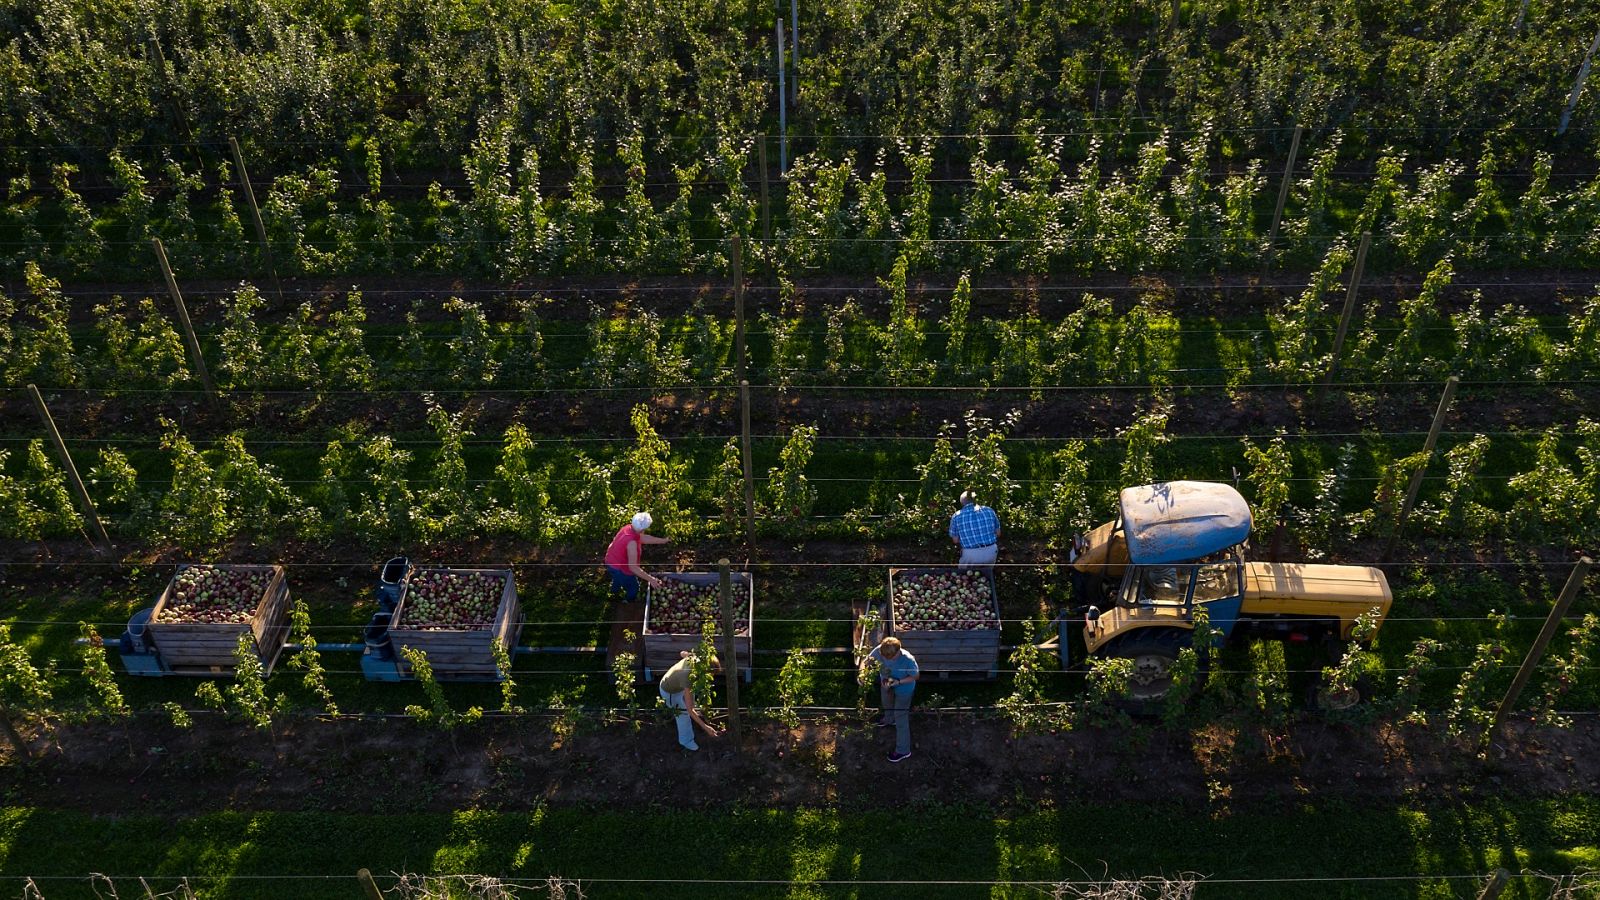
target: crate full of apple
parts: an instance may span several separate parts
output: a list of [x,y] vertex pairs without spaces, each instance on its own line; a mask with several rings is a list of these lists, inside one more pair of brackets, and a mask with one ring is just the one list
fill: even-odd
[[[660,574],[661,586],[649,588],[646,592],[641,635],[644,674],[647,680],[652,680],[678,661],[680,652],[696,650],[704,639],[702,630],[708,623],[717,637],[718,651],[727,666],[725,641],[723,637],[719,572],[678,572]],[[753,576],[747,572],[730,572],[730,587],[734,624],[732,640],[738,671],[748,681],[753,671],[751,664],[755,587]]]
[[407,583],[399,627],[423,630],[470,630],[489,629],[494,623],[501,606],[505,587],[505,576],[503,572],[468,571],[444,569],[429,569],[414,572]]
[[499,644],[509,656],[515,652],[523,621],[513,570],[504,568],[410,567],[401,578],[400,594],[387,632],[402,675],[409,676],[412,669],[403,652],[409,649],[425,654],[435,678],[442,680],[495,681],[506,677],[497,664],[494,644]]
[[155,621],[163,624],[184,623],[249,623],[254,617],[273,578],[273,570],[265,567],[242,570],[238,568],[209,565],[193,565],[184,568],[173,578],[169,598],[159,611]]
[[269,674],[284,645],[288,629],[289,587],[282,566],[259,564],[183,564],[178,567],[151,611],[147,632],[171,672],[221,678],[232,674],[237,662],[237,653],[242,637]]
[[[647,633],[701,635],[705,626],[709,622],[714,634],[721,634],[720,587],[718,583],[699,583],[666,578],[660,588],[651,589],[649,603],[649,617],[646,623]],[[748,632],[748,621],[736,621],[735,634],[742,636]],[[741,605],[739,591],[734,591],[734,603],[736,608]],[[736,612],[736,620],[743,618]]]
[[883,634],[898,637],[907,652],[913,655],[929,678],[969,678],[992,679],[997,675],[1001,633],[998,597],[993,577],[978,570],[962,570],[951,567],[889,568],[886,595],[890,601],[883,617]]
[[931,572],[900,577],[894,581],[893,614],[897,629],[923,631],[965,631],[999,628],[992,583],[988,577],[978,570]]

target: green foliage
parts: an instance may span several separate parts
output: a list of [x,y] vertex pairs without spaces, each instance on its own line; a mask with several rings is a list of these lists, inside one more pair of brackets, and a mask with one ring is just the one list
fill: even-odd
[[575,458],[582,480],[574,501],[578,510],[576,522],[577,533],[582,536],[597,537],[610,534],[616,527],[616,521],[619,517],[619,507],[613,502],[612,481],[615,466],[595,461],[580,453]]
[[[702,623],[700,640],[695,650],[691,652],[690,673],[690,685],[697,707],[710,707],[715,695],[716,673],[711,661],[717,657],[717,622],[715,616],[706,616]],[[723,661],[725,665],[734,666],[737,661],[731,659]],[[709,716],[709,710],[702,711],[702,716]]]
[[472,387],[491,385],[500,371],[500,362],[495,357],[495,343],[486,315],[478,304],[454,296],[444,303],[444,310],[459,317],[459,331],[446,342],[451,365],[448,378],[455,384]]
[[131,715],[131,710],[117,684],[108,660],[103,641],[94,627],[88,623],[80,623],[80,636],[82,640],[78,652],[83,665],[83,674],[90,691],[90,702],[95,711],[108,716],[119,718]]
[[1360,517],[1345,513],[1345,501],[1357,452],[1356,445],[1347,443],[1341,446],[1333,466],[1321,473],[1316,480],[1315,498],[1309,508],[1300,511],[1301,534],[1311,559],[1322,559],[1338,551],[1361,524]]
[[240,634],[233,652],[235,661],[234,682],[226,688],[226,695],[237,715],[261,729],[271,729],[274,714],[287,708],[287,698],[281,694],[273,697],[268,694],[265,683],[265,669],[259,656],[253,635],[247,630]]
[[261,386],[267,361],[267,356],[259,323],[260,315],[266,304],[256,287],[242,282],[223,306],[223,324],[219,336],[221,359],[216,368],[221,385],[236,388]]
[[14,641],[9,624],[0,623],[0,714],[10,719],[19,714],[41,714],[45,712],[54,695],[46,673],[36,666],[24,647]]
[[723,536],[732,536],[740,532],[745,511],[742,455],[737,438],[729,438],[723,447],[710,481],[709,492],[718,516],[717,525]]
[[812,691],[812,657],[799,648],[791,648],[777,674],[777,705],[772,711],[773,718],[790,728],[798,728],[800,721],[797,709],[813,702]]
[[135,386],[180,387],[190,379],[185,348],[179,335],[166,318],[162,316],[150,298],[139,301],[136,317],[130,317],[120,296],[113,296],[109,303],[95,306],[96,325],[103,347],[105,370],[102,375],[111,383]]
[[1102,725],[1112,725],[1125,721],[1125,715],[1117,708],[1117,703],[1127,696],[1134,671],[1133,659],[1117,657],[1108,658],[1090,657],[1087,661],[1085,692],[1082,702],[1081,714],[1086,721]]
[[289,666],[303,673],[302,683],[305,688],[319,699],[326,715],[339,716],[339,710],[326,679],[326,675],[311,627],[310,612],[304,601],[295,599],[290,608],[290,641],[301,646],[288,660]]
[[963,273],[958,281],[951,298],[947,315],[941,322],[941,327],[946,333],[945,368],[951,378],[961,378],[969,369],[968,360],[968,323],[971,307],[971,281],[968,273]]
[[[177,702],[171,701],[164,701],[159,707],[168,714],[171,723],[175,728],[187,730],[193,726],[193,719],[189,712]],[[216,686],[209,682],[203,682],[201,686],[209,686],[214,691]]]
[[1042,673],[1048,670],[1047,661],[1055,657],[1038,647],[1039,642],[1048,630],[1048,623],[1035,621],[1029,624],[1024,636],[1010,655],[1010,662],[1013,673],[1011,693],[998,700],[996,705],[1017,731],[1029,731],[1062,726],[1066,720],[1064,711],[1059,705],[1046,701]]
[[[216,683],[209,681],[202,681],[195,689],[196,700],[206,707],[220,712],[226,710],[228,703]],[[174,713],[174,721],[177,722],[177,717]],[[179,727],[188,727],[186,724]]]
[[0,448],[0,535],[23,540],[34,540],[70,534],[80,528],[82,521],[69,492],[64,471],[52,461],[45,451],[43,438],[29,439],[25,453],[25,465],[19,476],[5,472],[10,451]]
[[24,280],[31,298],[20,308],[26,315],[18,315],[19,307],[7,298],[0,305],[0,312],[6,313],[5,331],[0,334],[7,339],[0,347],[4,352],[2,371],[10,381],[21,383],[38,383],[41,387],[70,386],[78,382],[81,366],[75,356],[74,344],[68,324],[71,305],[62,293],[59,281],[44,274],[35,262],[27,261],[23,268]]
[[1200,677],[1200,655],[1194,647],[1181,647],[1169,670],[1171,681],[1168,693],[1162,698],[1161,711],[1162,721],[1170,727],[1178,726],[1186,720],[1190,712],[1195,687]]
[[1498,515],[1478,500],[1485,494],[1479,483],[1479,476],[1490,446],[1489,436],[1478,434],[1468,441],[1452,448],[1444,454],[1447,468],[1446,482],[1436,506],[1423,511],[1440,532],[1475,539],[1486,536],[1497,523]]
[[1487,728],[1493,719],[1493,711],[1489,706],[1495,702],[1494,692],[1499,683],[1494,676],[1501,667],[1507,650],[1505,640],[1509,630],[1509,616],[1492,611],[1488,616],[1494,627],[1490,638],[1476,645],[1472,658],[1461,674],[1451,696],[1451,701],[1445,715],[1448,732],[1454,737],[1473,741],[1481,748],[1489,738]]
[[468,490],[465,445],[471,433],[466,426],[468,409],[452,414],[426,396],[428,422],[440,444],[433,461],[432,477],[428,485],[418,493],[412,522],[423,539],[431,540],[443,536],[459,536],[467,533],[477,525],[477,494]]
[[1427,712],[1418,708],[1425,676],[1437,667],[1435,659],[1444,648],[1444,644],[1438,640],[1430,638],[1421,638],[1416,641],[1404,659],[1404,667],[1397,678],[1395,694],[1391,702],[1392,709],[1402,722],[1425,725],[1427,721]]
[[931,372],[931,367],[922,360],[924,337],[915,306],[907,296],[908,257],[902,255],[897,260],[888,279],[880,280],[880,285],[890,293],[890,308],[888,320],[882,338],[882,352],[890,384],[903,385],[922,383]]
[[1360,690],[1358,683],[1361,678],[1381,670],[1382,663],[1380,657],[1365,648],[1375,636],[1383,618],[1383,610],[1375,606],[1357,617],[1352,627],[1348,644],[1337,663],[1322,670],[1323,688],[1328,696],[1335,697]]
[[685,495],[687,486],[682,480],[684,465],[672,463],[670,446],[655,430],[649,420],[649,407],[638,403],[629,415],[637,437],[634,445],[626,451],[623,466],[629,477],[630,493],[625,505],[635,510],[649,511],[670,538],[686,537],[694,524],[679,506],[680,498]]
[[519,715],[525,712],[524,708],[517,704],[517,686],[512,674],[513,666],[511,656],[506,644],[497,638],[490,641],[491,652],[500,681],[502,700],[500,712],[507,715]]
[[171,455],[172,476],[168,491],[161,497],[158,506],[162,533],[182,546],[198,549],[219,545],[235,532],[236,522],[230,510],[230,497],[222,478],[171,420],[163,418],[158,421],[164,431],[160,447]]
[[406,714],[425,724],[447,732],[480,721],[483,712],[480,707],[472,706],[463,711],[457,711],[451,706],[434,676],[432,667],[425,651],[414,647],[403,647],[399,650],[411,669],[410,674],[423,689],[428,700],[428,706],[408,705],[405,709]]
[[326,373],[333,386],[349,390],[371,389],[376,383],[375,365],[366,348],[365,337],[366,311],[361,292],[352,290],[347,293],[344,309],[335,309],[329,316],[329,328],[320,349],[326,361]]
[[536,469],[530,461],[536,446],[527,428],[520,423],[512,423],[504,433],[500,460],[495,469],[490,488],[491,505],[488,520],[493,530],[520,534],[535,542],[541,541],[547,533],[550,498],[550,469],[548,465]]
[[1245,679],[1245,694],[1251,710],[1269,725],[1278,725],[1286,720],[1290,707],[1289,680],[1282,642],[1267,640],[1254,640],[1248,646],[1249,671]]
[[[1001,516],[1002,524],[1008,519],[1015,520],[1017,509],[1012,496],[1019,486],[1010,476],[1008,459],[1005,450],[1005,438],[1020,420],[1020,410],[1013,409],[998,422],[978,415],[971,409],[964,414],[965,443],[954,463],[960,486],[975,493],[979,503],[992,507]],[[950,504],[953,499],[946,497],[945,503]]]
[[1558,708],[1583,678],[1585,672],[1590,671],[1591,654],[1597,641],[1600,641],[1600,616],[1589,612],[1574,626],[1566,631],[1570,642],[1564,653],[1549,656],[1542,667],[1545,671],[1545,684],[1535,710],[1535,721],[1543,724],[1569,728],[1572,724],[1570,717],[1562,715]]
[[[639,708],[638,687],[638,658],[636,654],[626,651],[615,654],[611,664],[613,680],[619,704],[636,730],[640,726],[636,714]],[[630,630],[624,629],[624,644],[631,646],[637,641],[637,635]]]
[[807,481],[805,470],[811,461],[818,432],[817,426],[800,425],[792,428],[789,437],[780,453],[779,466],[771,469],[766,487],[766,502],[769,512],[780,521],[793,522],[802,520],[810,515],[816,499],[816,489]]
[[1125,447],[1120,473],[1120,485],[1133,486],[1154,483],[1165,478],[1158,472],[1155,456],[1157,448],[1170,440],[1165,431],[1169,413],[1163,409],[1155,409],[1140,414],[1130,425],[1119,433],[1119,437],[1124,443]]
[[1061,549],[1069,546],[1074,536],[1086,530],[1094,524],[1094,505],[1089,486],[1089,464],[1086,444],[1078,440],[1069,440],[1063,448],[1054,452],[1051,458],[1056,475],[1046,498],[1043,519],[1051,545]]
[[1263,447],[1259,447],[1248,438],[1243,438],[1243,457],[1250,467],[1246,477],[1254,489],[1254,507],[1256,515],[1262,522],[1273,522],[1293,515],[1293,510],[1289,507],[1290,483],[1293,474],[1291,457],[1284,436],[1281,432]]
[[284,530],[306,537],[316,532],[319,524],[317,512],[303,501],[279,476],[274,466],[262,463],[246,449],[243,433],[236,432],[225,437],[222,442],[222,458],[215,470],[215,478],[223,486],[228,517],[233,522],[253,529],[257,534],[268,535]]

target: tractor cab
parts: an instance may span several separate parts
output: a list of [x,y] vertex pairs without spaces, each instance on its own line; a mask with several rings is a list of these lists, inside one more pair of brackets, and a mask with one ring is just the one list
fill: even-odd
[[1075,541],[1072,559],[1075,595],[1086,611],[1085,636],[1090,653],[1103,643],[1097,636],[1123,633],[1143,625],[1192,628],[1195,606],[1203,606],[1220,639],[1225,639],[1238,617],[1245,577],[1243,550],[1253,523],[1248,505],[1234,487],[1216,483],[1177,481],[1127,488],[1120,493],[1118,517]]

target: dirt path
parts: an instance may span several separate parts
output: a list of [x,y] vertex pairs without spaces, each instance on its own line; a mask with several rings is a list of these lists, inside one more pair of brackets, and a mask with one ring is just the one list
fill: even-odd
[[59,727],[34,770],[6,765],[0,777],[10,803],[101,812],[194,813],[225,809],[381,811],[401,802],[409,809],[527,809],[543,803],[638,808],[661,805],[866,806],[885,796],[914,797],[929,803],[969,803],[1000,808],[1051,802],[1172,800],[1225,810],[1238,805],[1277,805],[1304,799],[1436,799],[1477,794],[1532,796],[1600,792],[1600,723],[1588,717],[1569,731],[1518,726],[1481,761],[1436,730],[1380,725],[1346,726],[1308,720],[1278,729],[1217,723],[1189,735],[1150,726],[1089,727],[1065,733],[1013,736],[1006,724],[924,712],[914,719],[914,757],[898,766],[885,761],[892,736],[855,722],[810,724],[793,731],[769,720],[748,727],[741,755],[724,740],[704,740],[697,755],[676,747],[670,724],[649,719],[636,731],[624,723],[600,728],[586,721],[571,734],[551,728],[552,719],[498,720],[447,737],[405,720],[297,721],[278,725],[276,736],[205,716],[190,731],[178,731],[159,718],[144,717],[125,727],[105,723]]

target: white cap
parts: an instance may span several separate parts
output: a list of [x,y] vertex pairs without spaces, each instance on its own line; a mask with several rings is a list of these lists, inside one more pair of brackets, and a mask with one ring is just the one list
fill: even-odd
[[635,531],[640,532],[647,531],[653,523],[653,519],[649,513],[641,511],[635,514],[632,518],[631,523]]

